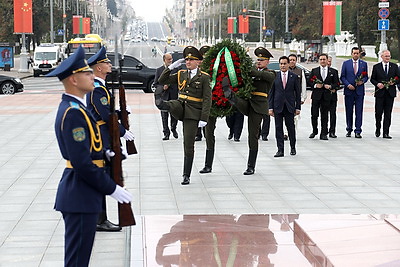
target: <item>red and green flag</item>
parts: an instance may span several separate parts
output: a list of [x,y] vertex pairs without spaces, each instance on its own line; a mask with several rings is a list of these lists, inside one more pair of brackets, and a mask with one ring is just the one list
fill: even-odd
[[228,28],[228,34],[236,34],[237,32],[237,18],[235,17],[228,17],[228,25],[227,30]]
[[341,29],[342,7],[342,1],[324,1],[323,4],[323,31],[322,35],[326,36],[331,35],[340,35],[341,33]]

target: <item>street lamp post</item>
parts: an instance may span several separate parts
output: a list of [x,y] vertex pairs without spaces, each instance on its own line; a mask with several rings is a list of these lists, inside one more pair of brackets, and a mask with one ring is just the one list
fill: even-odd
[[[286,0],[285,7],[285,33],[289,33],[289,17],[288,19],[289,13],[289,0]],[[290,50],[289,43],[284,42],[284,55],[287,56],[290,54]]]

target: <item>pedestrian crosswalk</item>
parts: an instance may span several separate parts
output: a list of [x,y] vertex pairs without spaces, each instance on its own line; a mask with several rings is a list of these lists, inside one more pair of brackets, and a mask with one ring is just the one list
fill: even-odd
[[55,77],[45,77],[42,76],[38,77],[31,77],[27,78],[22,81],[24,85],[24,94],[31,94],[50,93],[55,93],[59,94],[59,93],[64,91],[64,89],[62,83]]

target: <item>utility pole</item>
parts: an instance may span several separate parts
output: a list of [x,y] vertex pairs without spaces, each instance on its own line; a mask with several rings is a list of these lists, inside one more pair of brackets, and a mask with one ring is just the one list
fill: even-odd
[[54,42],[54,33],[53,16],[53,0],[50,0],[50,34],[51,44],[55,43]]
[[[286,0],[285,7],[285,34],[288,35],[289,35],[289,4],[289,0]],[[290,54],[290,50],[289,43],[285,42],[284,45],[284,55],[287,56]]]
[[255,18],[259,19],[259,43],[256,45],[260,46],[264,46],[263,39],[263,27],[265,24],[265,13],[263,9],[263,0],[260,0],[259,5],[260,3],[260,10],[246,10],[249,12],[258,13],[258,15],[248,15],[248,17]]
[[222,16],[221,13],[221,0],[219,0],[219,34],[218,39],[220,42],[222,34],[221,33]]
[[65,4],[66,6],[65,0],[63,0],[63,43],[66,43],[66,15]]

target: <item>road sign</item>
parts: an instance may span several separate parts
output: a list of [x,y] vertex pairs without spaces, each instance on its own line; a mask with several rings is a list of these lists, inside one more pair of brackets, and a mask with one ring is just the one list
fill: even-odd
[[63,35],[64,34],[64,30],[62,29],[58,29],[57,31],[57,35]]
[[378,13],[378,14],[381,19],[385,19],[388,18],[390,13],[388,8],[381,8]]
[[383,20],[378,20],[378,30],[389,30],[389,22],[391,22],[387,19],[381,19]]
[[378,7],[381,8],[389,8],[389,2],[379,2]]
[[268,28],[265,32],[265,35],[268,36],[272,36],[273,31],[269,29]]

